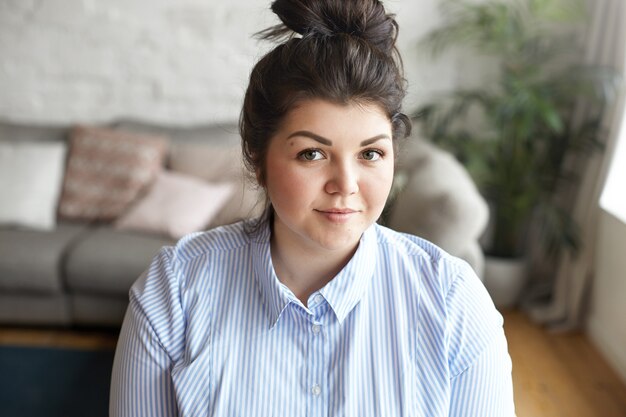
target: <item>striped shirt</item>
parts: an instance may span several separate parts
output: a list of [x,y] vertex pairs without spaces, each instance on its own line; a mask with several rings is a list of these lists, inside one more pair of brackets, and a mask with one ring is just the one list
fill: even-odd
[[306,306],[275,276],[270,253],[270,229],[267,225],[255,234],[245,234],[242,222],[182,238],[175,247],[164,247],[130,290],[130,301],[117,347],[111,385],[110,416],[151,416],[331,416],[514,417],[510,359],[502,327],[502,319],[480,281],[466,263],[449,255],[427,241],[374,224],[365,231],[351,260],[326,286],[311,295]]

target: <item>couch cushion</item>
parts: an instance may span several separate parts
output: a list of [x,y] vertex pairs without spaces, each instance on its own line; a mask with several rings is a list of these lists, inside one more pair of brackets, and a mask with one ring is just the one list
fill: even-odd
[[77,325],[100,326],[120,326],[123,321],[124,315],[128,306],[129,300],[127,293],[123,296],[117,295],[87,294],[82,293],[78,294],[71,294],[69,297],[71,312],[72,322]]
[[67,249],[79,239],[81,234],[86,231],[85,226],[61,223],[54,231],[45,231],[21,230],[14,228],[0,228],[0,289],[10,291],[62,292],[63,288],[62,273],[62,265]]
[[0,141],[0,191],[3,201],[0,205],[0,224],[18,225],[40,230],[53,230],[56,223],[56,215],[57,205],[64,170],[66,145],[61,142],[40,142],[32,141],[10,142]]
[[66,282],[70,292],[87,292],[107,294],[117,294],[126,298],[132,284],[148,266],[154,256],[162,246],[172,244],[172,240],[156,236],[116,230],[108,227],[99,227],[88,235],[68,253],[66,267]]
[[62,194],[59,206],[59,215],[65,219],[96,220],[109,221],[114,219],[127,209],[134,200],[153,180],[157,172],[161,169],[167,148],[167,139],[157,137],[125,133],[108,129],[77,126],[72,130],[70,147]]
[[263,202],[263,195],[260,189],[252,185],[246,177],[246,173],[239,144],[227,147],[223,146],[210,146],[196,142],[178,143],[172,144],[169,162],[170,170],[198,177],[210,182],[227,182],[234,183],[234,192],[223,208],[211,222],[210,227],[228,224],[244,219],[259,216],[264,205],[256,203]]
[[135,230],[169,236],[176,239],[182,238],[186,234],[203,230],[216,215],[233,193],[233,184],[227,183],[208,183],[199,178],[168,171],[162,171],[146,195],[142,198],[114,223],[115,227],[121,230]]
[[29,293],[20,292],[16,293],[8,292],[10,293],[0,293],[0,323],[14,325],[68,325],[72,323],[71,306],[69,297],[65,294],[51,294]]
[[264,208],[264,193],[245,179],[246,173],[242,158],[240,135],[236,124],[219,124],[201,125],[189,127],[165,127],[137,121],[122,121],[115,125],[115,129],[131,132],[164,136],[170,138],[170,152],[167,166],[174,171],[198,177],[210,182],[229,182],[235,184],[234,193],[210,224],[209,228],[260,215]]

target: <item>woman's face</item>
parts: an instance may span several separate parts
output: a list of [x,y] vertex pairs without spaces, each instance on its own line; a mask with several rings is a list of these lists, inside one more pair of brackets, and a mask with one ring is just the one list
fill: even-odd
[[340,105],[321,100],[303,101],[285,117],[278,132],[271,138],[266,158],[265,187],[275,211],[273,232],[281,244],[297,245],[303,250],[349,251],[355,248],[362,234],[381,214],[392,185],[394,170],[394,160],[391,123],[384,113],[375,105]]

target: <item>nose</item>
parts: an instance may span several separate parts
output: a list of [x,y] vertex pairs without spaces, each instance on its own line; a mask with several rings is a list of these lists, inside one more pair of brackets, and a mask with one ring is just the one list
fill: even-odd
[[330,194],[335,194],[348,195],[355,194],[359,191],[358,176],[357,168],[353,166],[350,162],[337,162],[331,166],[328,180],[325,186],[325,191]]

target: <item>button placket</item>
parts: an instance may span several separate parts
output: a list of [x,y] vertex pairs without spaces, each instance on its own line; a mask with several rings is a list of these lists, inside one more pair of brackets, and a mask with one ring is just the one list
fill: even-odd
[[324,386],[327,380],[328,366],[325,352],[328,348],[325,333],[326,317],[329,307],[321,293],[317,293],[309,299],[310,303],[310,313],[307,318],[308,341],[309,345],[307,362],[308,366],[307,377],[308,392],[307,407],[307,415],[314,416],[320,416],[327,415],[328,410],[327,393],[323,392]]

